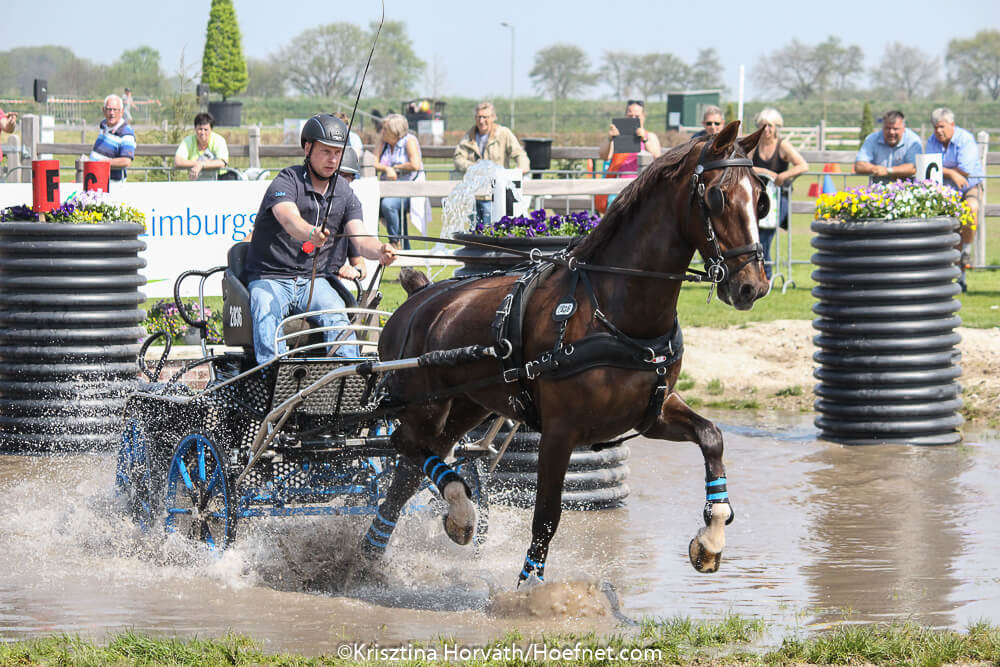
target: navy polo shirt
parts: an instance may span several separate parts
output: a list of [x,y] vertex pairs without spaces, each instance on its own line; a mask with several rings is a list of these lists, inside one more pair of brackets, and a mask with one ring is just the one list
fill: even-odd
[[[247,274],[249,279],[309,277],[312,273],[313,255],[302,252],[302,242],[290,236],[274,216],[272,209],[274,205],[285,201],[294,203],[305,220],[312,224],[319,224],[321,215],[325,212],[330,193],[323,196],[314,189],[303,165],[284,168],[273,181],[265,194],[256,218],[248,257]],[[342,234],[348,220],[363,219],[361,203],[345,179],[338,178],[325,230],[332,234]],[[318,249],[317,276],[334,276],[346,257],[349,238],[333,238]]]

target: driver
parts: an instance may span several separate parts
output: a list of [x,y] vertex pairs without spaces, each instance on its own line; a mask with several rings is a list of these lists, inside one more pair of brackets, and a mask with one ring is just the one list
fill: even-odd
[[[396,260],[393,246],[365,233],[361,203],[345,179],[335,178],[347,138],[347,127],[340,119],[328,114],[318,114],[306,122],[301,133],[301,144],[305,154],[304,164],[284,168],[267,189],[257,215],[248,256],[247,272],[254,329],[254,351],[258,363],[267,362],[287,349],[283,341],[275,350],[274,343],[277,324],[287,315],[309,311],[345,308],[345,301],[326,279],[337,275],[340,266],[330,260],[343,259],[350,240],[361,255],[387,265]],[[314,324],[323,327],[342,327],[349,323],[348,317],[342,313],[328,313],[309,318]],[[305,251],[310,243],[315,249],[317,271],[311,301],[309,297],[314,255]],[[342,345],[333,353],[345,357],[358,356],[357,346]],[[327,343],[336,341],[339,331],[328,330],[323,333]],[[339,234],[353,235],[353,239],[329,236]],[[329,215],[322,219],[329,204]]]

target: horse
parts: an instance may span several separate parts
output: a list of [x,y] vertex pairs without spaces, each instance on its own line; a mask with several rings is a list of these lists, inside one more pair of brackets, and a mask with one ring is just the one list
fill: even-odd
[[[387,321],[379,342],[379,359],[396,360],[436,351],[485,349],[487,353],[455,363],[392,371],[384,376],[386,394],[399,404],[398,423],[389,440],[400,455],[390,487],[361,543],[361,552],[371,561],[383,555],[401,510],[427,475],[449,505],[443,527],[457,544],[469,544],[477,522],[470,492],[463,479],[444,460],[457,440],[492,414],[531,424],[540,431],[536,492],[530,542],[517,586],[542,583],[549,545],[559,525],[563,484],[572,449],[602,444],[633,429],[648,438],[697,443],[703,455],[707,477],[703,524],[688,546],[689,559],[698,572],[717,572],[725,541],[724,526],[734,518],[726,486],[722,434],[713,423],[695,413],[673,389],[681,369],[682,344],[675,306],[683,279],[709,280],[723,302],[745,311],[769,291],[756,219],[767,214],[769,201],[746,156],[758,143],[762,131],[738,139],[739,122],[732,122],[713,138],[694,139],[661,155],[622,191],[597,227],[569,250],[560,262],[539,261],[546,269],[520,274],[494,274],[429,284],[417,279],[410,295]],[[688,268],[696,249],[706,263],[706,273]],[[529,283],[534,275],[534,291],[517,290]],[[516,329],[520,336],[503,337]]]

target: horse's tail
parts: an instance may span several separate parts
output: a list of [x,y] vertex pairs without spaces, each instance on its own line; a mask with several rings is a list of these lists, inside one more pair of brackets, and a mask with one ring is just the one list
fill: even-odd
[[432,282],[424,272],[408,267],[401,267],[399,274],[399,279],[400,283],[409,297],[416,293],[432,284]]

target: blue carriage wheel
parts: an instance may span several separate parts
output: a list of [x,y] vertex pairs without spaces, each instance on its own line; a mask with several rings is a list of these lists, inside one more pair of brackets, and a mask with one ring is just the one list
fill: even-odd
[[192,433],[183,437],[175,449],[167,473],[165,500],[165,528],[167,532],[177,532],[195,541],[204,542],[211,550],[224,550],[235,537],[236,514],[234,498],[223,454],[224,450],[208,434]]
[[144,532],[152,526],[154,518],[154,500],[150,451],[147,435],[142,423],[137,417],[127,419],[121,436],[116,473],[116,494],[124,501],[126,509]]

